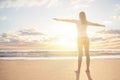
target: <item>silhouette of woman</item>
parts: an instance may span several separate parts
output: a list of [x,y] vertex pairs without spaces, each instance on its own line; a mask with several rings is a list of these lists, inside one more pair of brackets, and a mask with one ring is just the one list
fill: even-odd
[[[90,64],[89,47],[89,39],[87,33],[87,29],[88,25],[93,26],[100,26],[104,27],[106,26],[101,24],[95,23],[94,23],[87,21],[86,17],[85,12],[80,12],[79,15],[79,20],[69,19],[62,19],[52,18],[57,21],[62,21],[66,22],[75,23],[77,27],[78,33],[78,37],[77,41],[78,45],[78,54],[79,52],[78,59],[78,71],[77,69],[76,74],[77,80],[79,80],[79,75],[82,61],[83,51],[83,47],[85,51],[86,60],[87,70],[86,68],[86,73],[89,73],[90,70],[89,68]],[[87,79],[92,80],[90,76],[87,77],[89,78]],[[89,75],[91,74],[87,74]]]

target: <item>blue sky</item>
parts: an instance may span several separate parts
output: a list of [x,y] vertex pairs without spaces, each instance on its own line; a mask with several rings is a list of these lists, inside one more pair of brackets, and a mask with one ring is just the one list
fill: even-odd
[[[20,30],[32,29],[36,29],[36,31],[45,33],[46,34],[58,35],[70,33],[75,32],[72,30],[75,30],[74,26],[76,25],[72,24],[58,22],[55,21],[51,19],[55,17],[59,18],[78,19],[78,15],[80,11],[85,11],[87,15],[87,19],[92,22],[96,22],[98,23],[105,24],[106,25],[106,29],[120,29],[120,0],[0,0],[0,34],[11,32],[16,32]],[[69,30],[68,32],[68,28],[69,26]],[[95,30],[94,28],[93,30]],[[63,31],[64,29],[64,33]]]

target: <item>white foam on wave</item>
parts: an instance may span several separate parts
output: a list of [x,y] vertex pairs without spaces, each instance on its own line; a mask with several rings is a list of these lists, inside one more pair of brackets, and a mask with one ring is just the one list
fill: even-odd
[[[79,58],[76,57],[0,57],[0,60],[75,60]],[[89,57],[93,60],[94,59],[120,59],[120,55],[111,55],[107,56],[109,55],[106,55],[102,56],[93,56]],[[85,59],[85,57],[82,58]]]

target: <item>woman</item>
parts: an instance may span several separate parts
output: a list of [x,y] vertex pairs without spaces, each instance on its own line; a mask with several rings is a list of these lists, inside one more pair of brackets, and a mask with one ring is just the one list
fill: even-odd
[[78,41],[77,39],[78,45],[78,53],[79,51],[78,60],[78,70],[76,71],[78,79],[76,80],[79,80],[79,76],[81,65],[83,53],[83,47],[85,51],[86,61],[87,68],[86,71],[87,72],[91,71],[89,69],[90,63],[89,48],[89,39],[87,33],[87,29],[88,25],[93,26],[101,26],[105,27],[105,25],[95,23],[89,22],[87,21],[86,17],[85,12],[80,12],[79,15],[79,20],[70,19],[72,20],[68,19],[60,19],[54,18],[54,20],[59,21],[67,22],[74,23],[76,24],[78,32]]

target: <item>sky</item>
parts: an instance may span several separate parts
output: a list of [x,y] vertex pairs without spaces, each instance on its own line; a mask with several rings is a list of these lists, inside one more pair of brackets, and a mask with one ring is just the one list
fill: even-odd
[[91,49],[120,49],[120,0],[0,0],[0,48],[11,49],[67,49],[71,49],[76,50],[76,35],[77,33],[75,25],[70,23],[58,22],[53,20],[52,18],[57,18],[74,19],[78,19],[78,15],[80,11],[82,11],[86,12],[88,22],[89,21],[94,22],[106,25],[106,27],[105,28],[101,28],[93,27],[89,26],[88,31],[89,36],[91,41]]

